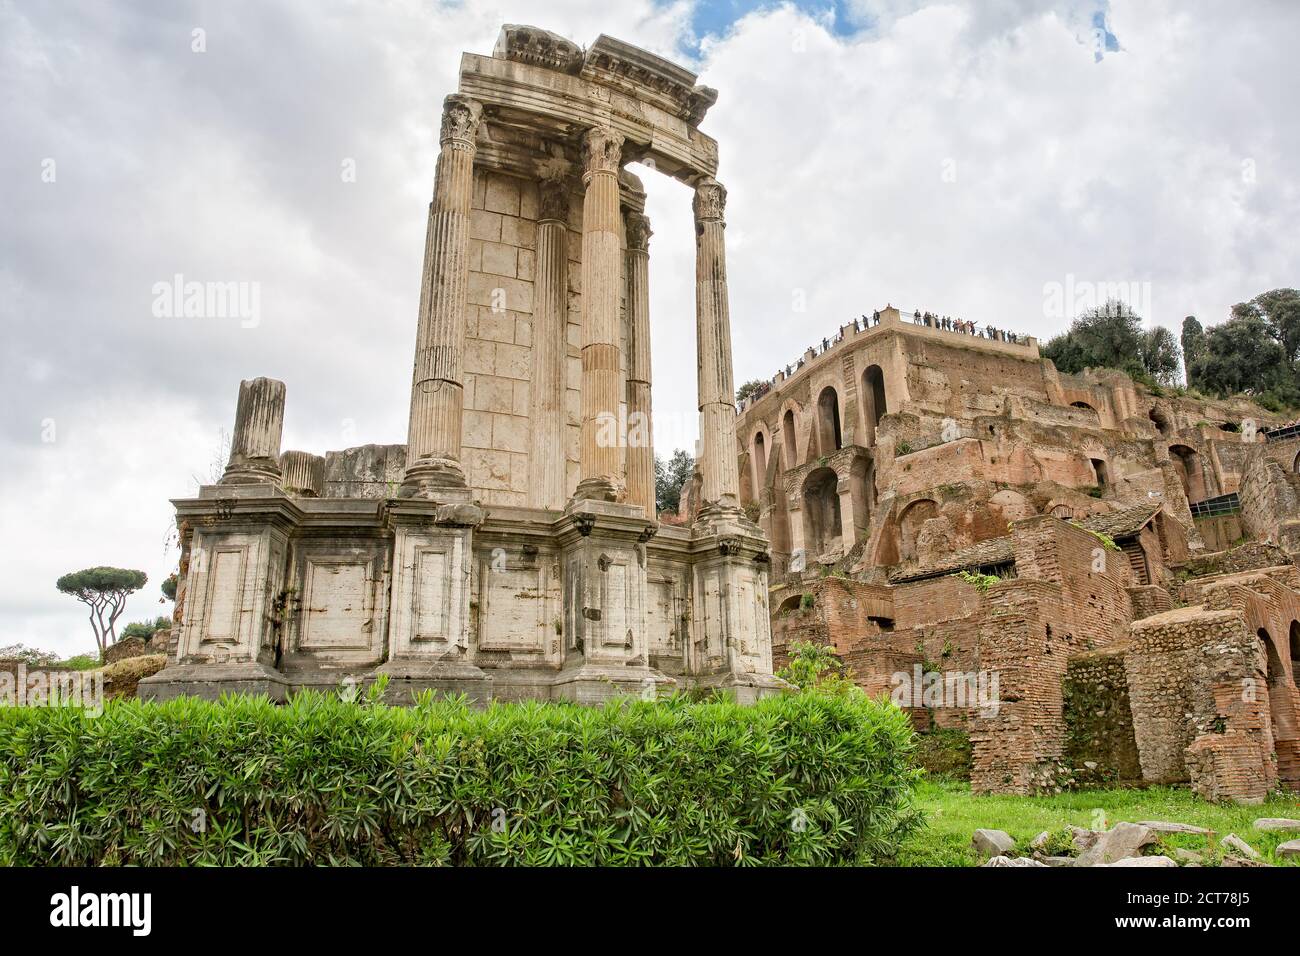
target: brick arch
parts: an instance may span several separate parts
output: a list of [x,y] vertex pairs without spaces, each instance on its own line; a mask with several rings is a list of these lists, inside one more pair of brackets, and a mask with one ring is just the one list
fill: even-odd
[[835,471],[828,467],[820,467],[809,472],[804,481],[801,491],[805,547],[811,557],[817,557],[842,541],[842,520],[838,489],[839,478]]

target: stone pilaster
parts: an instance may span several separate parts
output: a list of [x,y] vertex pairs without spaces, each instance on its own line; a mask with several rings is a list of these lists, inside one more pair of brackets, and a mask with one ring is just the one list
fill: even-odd
[[624,396],[620,370],[619,309],[622,257],[619,173],[623,136],[606,126],[589,129],[582,139],[584,193],[582,251],[582,396],[581,477],[575,498],[617,501],[623,489],[620,459],[619,408]]
[[533,429],[530,448],[530,503],[535,507],[562,510],[566,502],[565,407],[566,382],[568,257],[567,252],[568,191],[562,181],[544,180],[540,187],[540,212],[536,230],[536,253],[532,346]]
[[481,115],[481,104],[461,94],[451,94],[444,101],[434,194],[429,209],[409,421],[407,469],[401,492],[404,496],[439,497],[448,489],[464,489],[465,479],[460,460],[463,400],[462,357],[468,282],[468,249],[475,138]]
[[693,206],[696,229],[696,281],[698,385],[702,455],[702,510],[733,510],[739,507],[734,394],[724,240],[726,189],[715,180],[707,177],[697,182]]
[[629,211],[626,220],[629,333],[627,395],[628,418],[627,479],[627,502],[644,508],[646,518],[656,520],[654,461],[652,428],[650,327],[648,277],[648,241],[652,234],[647,216]]
[[220,484],[280,483],[281,475],[279,460],[285,405],[286,388],[284,382],[260,377],[251,380],[241,381],[229,461]]

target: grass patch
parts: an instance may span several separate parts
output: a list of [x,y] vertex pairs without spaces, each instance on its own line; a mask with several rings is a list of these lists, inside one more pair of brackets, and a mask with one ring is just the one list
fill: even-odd
[[[966,783],[928,778],[917,786],[914,805],[925,813],[928,825],[908,838],[894,864],[905,866],[975,866],[982,862],[970,846],[971,834],[980,827],[1004,830],[1027,852],[1030,841],[1041,831],[1055,831],[1068,825],[1099,829],[1098,811],[1104,814],[1106,828],[1123,821],[1163,820],[1214,829],[1214,846],[1227,833],[1235,833],[1262,854],[1267,863],[1296,866],[1295,861],[1276,858],[1273,852],[1279,843],[1298,837],[1296,833],[1255,831],[1252,821],[1262,817],[1300,817],[1300,801],[1292,796],[1272,796],[1259,806],[1217,805],[1204,801],[1189,790],[1169,787],[1107,789],[1037,797],[1001,795],[973,795]],[[1168,856],[1176,846],[1204,853],[1207,849],[1205,837],[1180,835],[1163,840]]]

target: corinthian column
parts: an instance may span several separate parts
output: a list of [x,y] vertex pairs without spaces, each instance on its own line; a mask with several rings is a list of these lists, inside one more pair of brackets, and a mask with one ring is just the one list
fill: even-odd
[[698,386],[701,436],[702,508],[739,508],[734,393],[724,239],[726,189],[715,180],[707,177],[697,182],[693,206],[697,238],[696,279]]
[[561,180],[543,180],[540,185],[540,213],[536,228],[536,257],[532,343],[533,363],[532,381],[534,412],[530,452],[532,505],[560,511],[564,507],[566,486],[565,393],[567,302],[567,226],[568,192]]
[[619,410],[622,390],[619,347],[619,309],[622,249],[618,175],[623,136],[610,128],[598,127],[587,131],[582,140],[584,197],[582,247],[582,394],[581,479],[574,497],[616,501],[621,487]]
[[628,503],[642,506],[648,519],[656,519],[654,468],[651,413],[651,364],[648,271],[648,241],[652,234],[647,216],[630,211],[626,217],[629,332],[627,396],[628,414],[628,437],[627,461]]
[[475,137],[481,116],[481,104],[461,94],[451,94],[444,101],[434,193],[429,210],[408,433],[407,467],[401,493],[405,496],[435,497],[440,489],[465,487],[465,477],[460,461],[463,390],[461,371],[468,279],[468,248]]

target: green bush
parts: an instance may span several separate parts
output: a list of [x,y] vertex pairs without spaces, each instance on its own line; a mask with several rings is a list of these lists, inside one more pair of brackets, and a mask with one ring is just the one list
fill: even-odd
[[912,806],[911,727],[903,711],[858,693],[836,697],[812,693],[781,696],[745,708],[732,702],[622,701],[599,709],[560,704],[500,704],[476,711],[460,700],[423,700],[409,709],[306,692],[281,707],[263,699],[231,698],[215,703],[183,698],[164,703],[108,702],[100,718],[60,708],[0,708],[0,865],[266,865],[270,864],[647,865],[851,864],[889,859],[921,821]]

